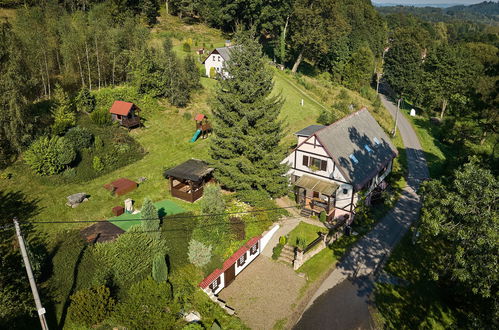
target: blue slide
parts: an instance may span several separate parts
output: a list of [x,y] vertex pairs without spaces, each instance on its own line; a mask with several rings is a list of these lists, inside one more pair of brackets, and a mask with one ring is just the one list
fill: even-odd
[[201,131],[199,128],[195,133],[190,142],[195,142],[198,138],[201,133]]

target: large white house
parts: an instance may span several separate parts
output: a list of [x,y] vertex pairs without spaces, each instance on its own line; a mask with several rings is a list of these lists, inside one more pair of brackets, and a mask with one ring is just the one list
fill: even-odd
[[305,128],[296,133],[298,140],[297,147],[283,160],[290,168],[287,174],[295,188],[296,201],[303,206],[302,213],[306,215],[317,215],[324,211],[329,219],[340,218],[346,220],[349,224],[353,219],[354,209],[359,197],[359,192],[366,192],[368,202],[372,192],[376,189],[383,189],[387,186],[384,180],[391,171],[393,160],[397,155],[397,151],[386,134],[366,108],[364,108],[328,126],[312,125]]
[[210,77],[210,72],[211,68],[215,68],[215,73],[222,75],[225,78],[229,78],[229,74],[225,68],[224,62],[230,59],[230,52],[232,48],[237,46],[229,46],[227,47],[222,47],[214,49],[203,62],[204,66],[205,66],[206,76]]

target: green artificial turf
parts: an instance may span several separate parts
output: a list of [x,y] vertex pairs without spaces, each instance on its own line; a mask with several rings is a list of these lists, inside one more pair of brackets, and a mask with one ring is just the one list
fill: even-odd
[[[134,214],[129,214],[125,213],[119,216],[111,218],[107,221],[111,222],[123,230],[128,231],[133,225],[137,225],[141,222],[140,217],[141,219],[140,213]],[[173,202],[168,200],[163,200],[153,204],[157,208],[159,217],[187,212],[184,209]]]

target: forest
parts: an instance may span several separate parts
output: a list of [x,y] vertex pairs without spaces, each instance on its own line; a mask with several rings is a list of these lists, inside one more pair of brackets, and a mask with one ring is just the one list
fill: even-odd
[[[287,193],[279,161],[283,128],[277,118],[283,99],[269,95],[274,83],[264,64],[280,65],[299,79],[310,77],[331,86],[341,86],[369,98],[383,85],[394,101],[401,100],[403,108],[415,108],[424,127],[444,153],[444,160],[430,169],[432,179],[422,185],[423,209],[419,229],[418,259],[411,267],[447,296],[443,303],[449,308],[453,327],[484,328],[499,322],[497,276],[499,219],[497,211],[498,188],[499,30],[497,23],[497,3],[485,2],[468,10],[457,7],[445,10],[410,8],[374,8],[369,0],[247,0],[59,0],[0,0],[0,7],[15,11],[15,16],[0,20],[0,180],[10,180],[9,166],[22,162],[30,172],[55,185],[85,182],[140,160],[148,153],[134,137],[112,125],[107,110],[116,96],[145,103],[151,119],[162,103],[180,113],[197,101],[195,94],[206,87],[199,82],[204,73],[197,58],[191,55],[191,48],[202,45],[188,37],[182,41],[183,55],[173,49],[174,32],[164,33],[162,42],[151,37],[163,15],[178,17],[185,26],[203,24],[219,30],[228,39],[246,40],[237,34],[247,30],[258,43],[248,41],[248,51],[261,54],[262,60],[248,66],[262,84],[241,91],[238,82],[250,87],[254,81],[234,67],[240,80],[223,81],[209,104],[221,133],[214,138],[210,153],[220,169],[220,182],[252,200],[252,190],[261,191],[267,199]],[[63,301],[70,323],[88,326],[104,321],[139,328],[147,321],[152,329],[185,325],[173,313],[193,306],[213,314],[209,323],[222,320],[234,328],[243,328],[239,320],[222,316],[192,290],[200,272],[185,266],[181,274],[166,280],[164,256],[172,251],[156,238],[172,239],[166,228],[155,238],[138,231],[139,243],[124,234],[115,248],[87,248],[74,236],[58,233],[59,245],[46,249],[44,233],[26,225],[38,279],[44,282],[43,294],[54,306]],[[0,327],[24,328],[37,319],[12,233],[0,227],[0,306]],[[268,112],[241,107],[255,120],[246,124],[245,132],[264,120],[260,134],[252,136],[239,132],[241,143],[228,152],[223,137],[229,135],[229,116],[224,106],[235,100],[265,106]],[[134,260],[121,261],[116,273],[109,272],[118,248],[142,250],[138,258],[156,271],[138,267],[129,279],[125,274]],[[1,226],[10,223],[17,201],[27,197],[1,191]],[[80,262],[97,273],[72,285],[64,277],[71,270],[64,258]],[[150,302],[155,320],[144,320],[135,308],[159,291],[170,293]],[[226,209],[219,191],[212,192],[215,203],[200,206],[203,211],[216,213]],[[401,314],[383,306],[381,312],[399,319],[386,327],[412,327],[413,319],[402,320]],[[329,124],[335,120],[336,104],[316,118],[318,123]],[[234,165],[233,154],[241,154],[248,162],[243,170]],[[198,234],[199,241],[208,240],[194,222],[187,230]],[[91,318],[83,306],[93,300],[91,312],[99,317]],[[21,210],[30,218],[33,207],[28,203]],[[253,147],[256,140],[267,147],[257,150]],[[249,61],[251,54],[240,53],[240,58]],[[419,300],[417,291],[405,293]],[[257,177],[265,177],[270,184],[263,184]],[[381,103],[375,95],[373,105],[379,107]],[[430,322],[425,314],[417,322]],[[407,312],[411,307],[407,303],[400,308]],[[427,160],[435,156],[425,149]],[[274,220],[255,218],[267,224]],[[79,256],[71,248],[83,249]],[[168,304],[168,312],[157,306]]]

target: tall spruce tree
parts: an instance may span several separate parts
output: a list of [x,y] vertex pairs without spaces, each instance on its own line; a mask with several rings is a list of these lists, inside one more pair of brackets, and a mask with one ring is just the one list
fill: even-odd
[[239,41],[239,46],[231,48],[230,59],[224,63],[232,78],[219,80],[214,103],[212,109],[214,116],[214,130],[215,134],[211,146],[211,154],[216,164],[216,176],[220,183],[229,189],[242,191],[263,190],[274,196],[284,193],[286,185],[285,167],[279,163],[283,158],[283,152],[278,144],[283,136],[282,123],[278,118],[283,102],[281,96],[271,96],[273,85],[273,75],[271,69],[267,67],[260,46],[257,41],[250,37],[242,35]]

